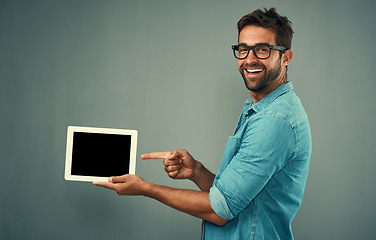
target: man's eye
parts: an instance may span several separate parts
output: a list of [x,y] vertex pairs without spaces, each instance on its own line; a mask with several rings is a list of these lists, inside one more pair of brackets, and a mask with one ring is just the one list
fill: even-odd
[[254,49],[258,52],[267,52],[270,50],[266,47],[258,47]]
[[248,49],[246,48],[239,48],[239,52],[242,53],[244,53],[248,51]]

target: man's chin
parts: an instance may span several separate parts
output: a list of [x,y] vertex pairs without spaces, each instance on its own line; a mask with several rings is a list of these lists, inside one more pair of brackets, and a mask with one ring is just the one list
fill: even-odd
[[254,92],[255,93],[260,92],[266,87],[264,86],[252,86],[246,85],[247,89],[250,91]]
[[244,77],[243,78],[247,89],[253,92],[258,92],[265,88],[266,87],[262,84],[260,84],[261,79],[248,79]]

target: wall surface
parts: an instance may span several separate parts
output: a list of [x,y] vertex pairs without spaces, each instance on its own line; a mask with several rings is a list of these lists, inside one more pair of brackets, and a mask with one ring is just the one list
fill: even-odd
[[169,208],[153,200],[141,197],[120,197],[111,191],[80,182],[69,182],[64,180],[66,128],[70,125],[135,129],[139,131],[137,174],[149,181],[178,188],[198,189],[189,181],[173,181],[167,177],[159,160],[142,161],[139,157],[141,153],[186,148],[213,172],[217,171],[228,136],[232,134],[244,102],[249,96],[229,47],[237,42],[236,22],[242,16],[260,7],[276,7],[281,15],[287,15],[293,23],[295,33],[293,41],[294,58],[287,73],[309,116],[313,138],[313,150],[308,181],[302,206],[292,224],[295,238],[299,240],[375,239],[376,207],[375,147],[376,123],[374,61],[376,50],[374,46],[376,17],[374,13],[376,2],[371,0],[345,1],[330,0],[302,1],[295,0],[209,1],[138,0],[134,1],[69,0],[65,1],[47,0],[0,0],[0,167],[0,239],[200,239],[200,220]]

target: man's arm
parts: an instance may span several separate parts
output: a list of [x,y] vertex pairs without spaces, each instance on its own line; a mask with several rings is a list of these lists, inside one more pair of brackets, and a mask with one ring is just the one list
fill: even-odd
[[163,186],[151,183],[144,180],[140,177],[136,175],[124,175],[122,176],[109,178],[109,182],[95,182],[92,184],[114,190],[120,195],[140,195],[155,199],[177,210],[208,221],[218,225],[224,225],[228,221],[221,218],[212,210],[209,200],[209,193],[207,192],[190,190],[177,189]]
[[215,175],[203,166],[203,164],[196,160],[190,155],[188,151],[184,150],[174,150],[170,152],[162,152],[146,153],[141,156],[142,159],[164,159],[165,171],[167,172],[168,176],[174,179],[188,179],[194,182],[201,190],[205,192],[209,192],[214,180]]

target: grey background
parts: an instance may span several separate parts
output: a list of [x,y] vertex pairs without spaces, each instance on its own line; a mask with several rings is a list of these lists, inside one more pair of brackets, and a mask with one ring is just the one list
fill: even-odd
[[93,186],[89,183],[68,182],[63,179],[65,155],[66,127],[72,125],[135,129],[139,131],[137,174],[149,181],[178,188],[197,188],[187,181],[173,181],[166,176],[160,160],[141,161],[139,156],[146,152],[186,148],[212,171],[216,173],[228,137],[233,131],[244,102],[249,96],[238,71],[230,46],[237,41],[236,23],[239,18],[257,8],[275,6],[281,15],[287,15],[293,23],[295,34],[293,41],[294,56],[288,74],[309,115],[313,138],[313,151],[305,196],[302,206],[293,222],[293,229],[296,239],[375,239],[376,216],[375,159],[376,110],[374,106],[376,82],[374,78],[376,3],[370,0],[347,1],[327,0],[305,1],[282,0],[256,1],[180,1],[166,0],[110,1],[0,0],[0,189],[0,239],[199,239],[201,221],[167,207],[153,200],[141,197],[118,197],[114,192]]

